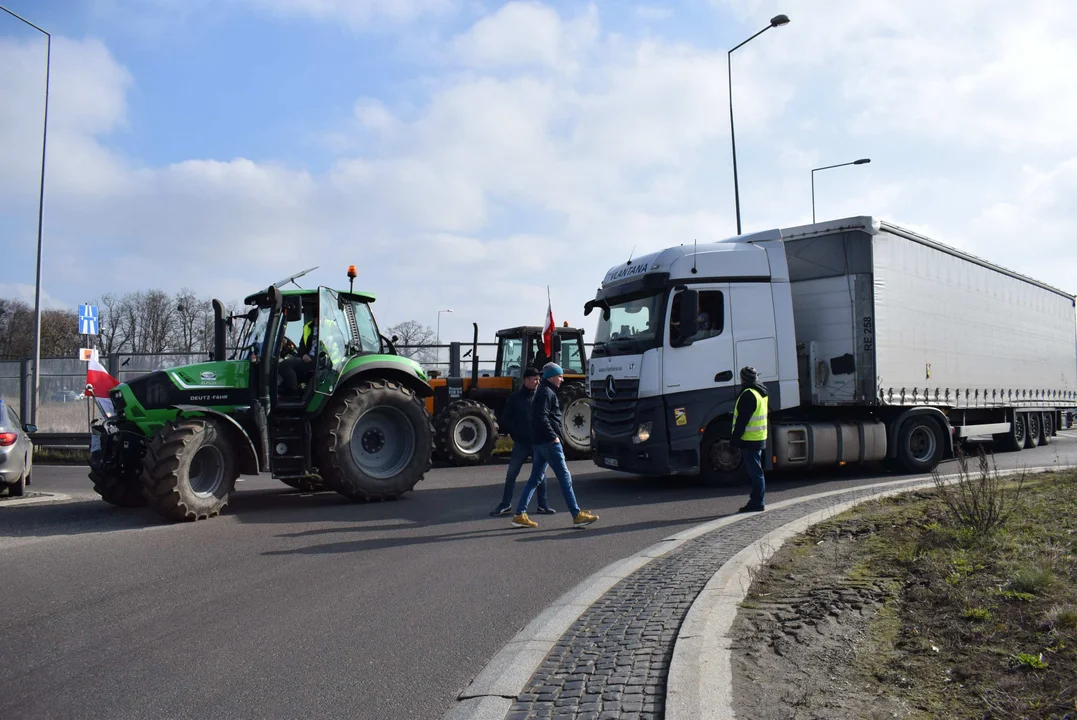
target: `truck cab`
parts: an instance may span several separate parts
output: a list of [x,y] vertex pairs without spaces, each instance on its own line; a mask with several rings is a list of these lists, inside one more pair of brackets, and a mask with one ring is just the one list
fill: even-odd
[[727,465],[739,463],[739,454],[705,436],[721,432],[714,421],[732,413],[739,389],[739,368],[752,364],[769,391],[771,411],[796,407],[799,403],[796,344],[790,307],[788,271],[779,231],[774,230],[714,243],[670,248],[610,269],[585,313],[601,309],[589,369],[590,394],[592,399],[592,458],[598,466],[645,474],[698,474],[707,467],[700,451],[714,445],[712,461]]

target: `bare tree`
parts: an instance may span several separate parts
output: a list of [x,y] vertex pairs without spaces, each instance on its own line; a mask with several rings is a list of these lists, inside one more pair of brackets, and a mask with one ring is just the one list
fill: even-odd
[[[34,311],[28,304],[18,300],[0,299],[0,356],[16,359],[29,357],[33,354],[34,344]],[[63,357],[76,358],[79,346],[78,321],[77,312],[53,309],[46,309],[41,312],[41,357]]]
[[422,364],[436,363],[437,351],[434,345],[435,337],[435,331],[431,328],[413,320],[408,320],[388,328],[385,332],[391,337],[395,335],[399,338],[395,344],[400,354]]
[[123,300],[113,293],[104,293],[96,304],[99,306],[99,343],[102,354],[106,356],[122,351],[129,342],[128,335],[124,332],[125,326],[122,320],[122,312]]
[[173,325],[174,337],[171,348],[176,352],[189,353],[206,350],[208,345],[206,331],[206,321],[209,314],[210,303],[197,297],[191,289],[184,288],[174,297],[176,314]]

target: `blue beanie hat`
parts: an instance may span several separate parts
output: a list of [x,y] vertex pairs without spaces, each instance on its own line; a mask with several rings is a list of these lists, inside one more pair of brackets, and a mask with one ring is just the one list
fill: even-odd
[[556,376],[563,375],[563,370],[558,364],[550,363],[544,367],[542,376],[545,380]]

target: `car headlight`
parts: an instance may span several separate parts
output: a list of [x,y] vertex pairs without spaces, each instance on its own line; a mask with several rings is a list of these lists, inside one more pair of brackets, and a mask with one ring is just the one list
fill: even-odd
[[646,442],[650,439],[653,422],[649,422],[641,423],[632,439],[633,444],[637,444]]

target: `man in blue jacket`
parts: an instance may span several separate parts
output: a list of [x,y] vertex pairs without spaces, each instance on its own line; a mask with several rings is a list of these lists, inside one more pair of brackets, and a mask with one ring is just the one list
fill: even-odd
[[[528,456],[533,454],[531,439],[530,412],[540,375],[537,369],[530,367],[523,372],[522,387],[509,396],[503,409],[500,425],[511,436],[513,443],[501,503],[489,515],[494,516],[505,516],[511,514],[512,508],[511,502],[517,477]],[[538,458],[533,456],[532,465],[532,475],[537,475],[540,479],[537,485],[538,491],[538,514],[555,514],[554,510],[549,507],[545,475],[546,463]]]
[[[536,391],[531,410],[531,435],[535,468],[541,460],[550,465],[558,479],[569,511],[574,517],[573,527],[580,528],[597,521],[600,517],[579,508],[574,494],[571,477],[562,446],[562,415],[556,391],[563,382],[563,369],[554,363],[547,363],[542,370],[543,381]],[[512,523],[514,527],[537,528],[538,524],[527,517],[526,509],[531,497],[539,483],[540,477],[533,471],[518,503]]]

